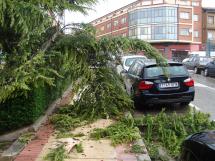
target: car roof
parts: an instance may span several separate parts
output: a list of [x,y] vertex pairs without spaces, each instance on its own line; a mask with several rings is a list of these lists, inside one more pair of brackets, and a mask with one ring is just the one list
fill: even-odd
[[146,58],[146,56],[140,55],[125,55],[127,56],[122,56],[122,59],[135,58],[140,58],[138,57],[142,58]]
[[[157,65],[157,64],[156,60],[152,59],[149,59],[144,61],[140,60],[136,60],[141,62],[145,65],[143,66],[152,66]],[[178,65],[183,65],[183,64],[179,62],[175,62],[173,61],[167,60],[167,64],[175,65],[173,64]]]
[[186,140],[190,140],[201,143],[202,144],[204,144],[208,146],[214,150],[215,150],[215,131],[208,131],[206,132],[200,132],[192,135],[187,138]]

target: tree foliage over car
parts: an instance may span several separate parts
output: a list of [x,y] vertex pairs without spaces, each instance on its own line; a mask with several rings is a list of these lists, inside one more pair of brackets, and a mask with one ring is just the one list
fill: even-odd
[[[124,52],[144,52],[147,56],[152,57],[159,61],[164,60],[159,52],[148,43],[137,39],[132,39],[120,37],[105,37],[100,39],[96,39],[96,31],[92,26],[84,24],[74,24],[63,27],[59,20],[64,10],[75,11],[85,13],[91,6],[97,2],[96,0],[77,0],[73,1],[65,0],[19,0],[15,1],[11,0],[0,0],[0,47],[1,55],[0,60],[1,64],[0,71],[0,103],[2,108],[0,110],[0,121],[5,123],[4,127],[17,127],[17,122],[15,118],[21,119],[19,123],[24,122],[23,124],[30,123],[36,119],[46,109],[41,106],[47,106],[53,99],[59,96],[61,92],[65,89],[68,82],[75,83],[78,79],[82,78],[81,84],[77,85],[77,89],[86,85],[86,82],[92,81],[95,83],[104,79],[102,71],[106,71],[110,72],[109,63],[112,59],[113,55],[118,56]],[[104,90],[109,90],[114,93],[116,89],[121,90],[121,86],[120,88],[111,85],[112,81],[107,82],[99,82],[98,87],[102,84]],[[21,118],[18,114],[25,116],[24,111],[27,112],[24,108],[34,109],[27,118]],[[98,90],[94,92],[95,99],[106,98],[102,96],[97,96],[103,92]],[[63,30],[68,28],[69,26],[74,31],[70,34],[64,34]],[[10,118],[14,118],[12,124]],[[102,99],[99,103],[103,105]],[[109,77],[115,79],[115,76]],[[92,91],[94,87],[90,86]],[[19,113],[15,112],[17,109]]]

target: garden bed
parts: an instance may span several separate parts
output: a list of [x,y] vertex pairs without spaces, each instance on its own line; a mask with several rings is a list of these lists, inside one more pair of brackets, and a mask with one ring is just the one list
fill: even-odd
[[163,111],[157,115],[151,116],[153,115],[148,115],[135,119],[135,123],[139,128],[141,130],[143,139],[144,139],[152,160],[170,160],[165,158],[160,155],[160,151],[164,150],[171,158],[177,159],[180,154],[181,149],[181,145],[184,139],[190,135],[202,131],[211,130],[215,130],[215,122],[211,122],[208,114],[203,113],[191,110],[187,113],[183,115],[177,115],[176,113],[172,114],[167,114]]

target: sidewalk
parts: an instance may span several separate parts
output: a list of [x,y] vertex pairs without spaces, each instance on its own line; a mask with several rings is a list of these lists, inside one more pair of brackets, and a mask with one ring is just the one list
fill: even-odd
[[[137,161],[135,154],[133,154],[129,153],[129,145],[122,145],[115,147],[111,146],[111,144],[110,140],[104,140],[106,139],[96,141],[89,138],[90,131],[91,131],[95,128],[104,128],[112,124],[113,122],[112,120],[108,120],[103,119],[99,120],[94,123],[81,127],[76,128],[75,130],[71,131],[71,133],[76,134],[83,133],[84,135],[83,137],[69,138],[68,137],[69,142],[67,143],[71,144],[75,144],[73,143],[78,140],[78,141],[82,143],[84,152],[82,153],[78,153],[74,150],[72,149],[69,155],[70,157],[65,161]],[[44,161],[44,158],[49,152],[53,147],[55,147],[56,143],[60,141],[60,139],[56,139],[53,128],[49,125],[47,124],[38,131],[36,139],[30,142],[20,154],[16,157],[15,161]]]
[[[72,138],[79,141],[82,143],[84,152],[82,153],[78,153],[74,151],[71,151],[69,159],[66,160],[68,161],[118,161],[136,161],[136,158],[134,154],[126,153],[125,152],[128,148],[129,147],[125,145],[116,147],[111,146],[111,144],[110,140],[101,140],[97,141],[89,139],[89,135],[92,130],[96,128],[104,128],[112,124],[114,122],[111,120],[106,120],[103,119],[99,120],[94,123],[84,126],[76,128],[75,130],[71,131],[73,134],[77,134],[82,133],[85,135],[82,137]],[[37,161],[42,161],[44,157],[57,141],[53,135],[49,140],[48,142],[43,149],[42,153],[40,153],[40,154],[36,160]]]

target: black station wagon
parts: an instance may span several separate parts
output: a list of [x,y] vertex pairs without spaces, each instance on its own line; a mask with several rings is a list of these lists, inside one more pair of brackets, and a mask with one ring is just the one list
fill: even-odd
[[155,61],[149,60],[148,61],[136,60],[131,66],[128,71],[124,71],[124,81],[127,93],[133,98],[136,106],[143,105],[166,104],[180,103],[184,106],[189,104],[190,102],[194,100],[195,91],[194,88],[194,80],[190,77],[188,72],[186,68],[181,63],[175,62],[168,62],[168,65],[166,67],[158,66]]

